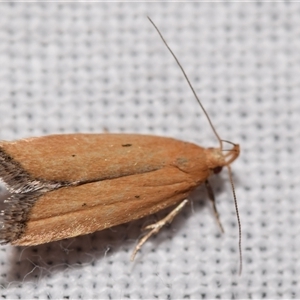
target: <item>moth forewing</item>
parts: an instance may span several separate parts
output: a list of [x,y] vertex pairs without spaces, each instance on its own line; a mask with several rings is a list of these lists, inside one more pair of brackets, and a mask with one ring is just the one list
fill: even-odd
[[[111,134],[75,134],[71,135],[57,135],[0,144],[0,158],[8,160],[13,168],[18,168],[17,177],[7,177],[12,173],[10,169],[0,167],[0,174],[12,191],[16,182],[21,192],[24,185],[25,192],[13,193],[8,204],[12,204],[4,212],[4,226],[1,231],[1,239],[16,245],[35,245],[61,239],[89,233],[134,220],[153,213],[186,199],[191,191],[206,180],[213,173],[216,168],[226,165],[224,157],[218,149],[206,149],[191,143],[184,142],[169,138],[141,135]],[[93,159],[86,159],[87,148]],[[18,215],[18,223],[14,219],[14,215]],[[92,167],[93,172],[87,172]]]

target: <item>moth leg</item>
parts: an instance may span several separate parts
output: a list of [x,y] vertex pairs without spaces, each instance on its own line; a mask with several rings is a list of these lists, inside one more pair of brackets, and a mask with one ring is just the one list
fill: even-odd
[[134,259],[137,253],[141,248],[144,243],[154,234],[157,234],[162,227],[168,223],[171,223],[176,215],[177,215],[188,202],[188,200],[186,199],[183,201],[170,212],[167,216],[155,223],[147,226],[143,229],[147,230],[151,230],[142,238],[140,240],[135,248],[131,257],[131,260],[135,260]]
[[219,214],[216,207],[214,194],[213,191],[213,190],[208,180],[206,180],[205,183],[206,188],[207,192],[209,198],[212,203],[215,216],[220,229],[222,233],[224,233],[224,229],[221,223],[219,216]]

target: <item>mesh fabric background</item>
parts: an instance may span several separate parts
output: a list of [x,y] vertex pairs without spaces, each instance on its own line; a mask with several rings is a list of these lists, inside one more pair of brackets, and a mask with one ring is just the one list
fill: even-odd
[[234,179],[242,225],[244,266],[242,276],[238,276],[238,233],[232,195],[226,172],[212,179],[221,220],[225,229],[225,235],[220,234],[203,188],[171,225],[149,240],[132,263],[129,258],[139,236],[141,227],[162,217],[165,212],[94,234],[34,247],[24,248],[1,246],[0,257],[1,267],[0,285],[2,298],[105,298],[170,298],[205,299],[216,298],[300,298],[299,283],[299,171],[300,65],[300,3],[106,3],[2,3],[0,13],[0,138],[7,140],[58,133],[90,132],[95,133],[104,131],[163,135],[194,142],[206,146],[218,145],[205,117],[195,100],[178,67],[146,17],[151,16],[182,63],[222,138],[241,144],[241,156],[233,165]]

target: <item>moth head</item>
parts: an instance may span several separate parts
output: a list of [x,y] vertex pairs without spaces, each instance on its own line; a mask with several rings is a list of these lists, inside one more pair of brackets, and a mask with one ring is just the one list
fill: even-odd
[[228,166],[235,160],[236,160],[239,155],[240,151],[240,147],[238,144],[234,144],[230,142],[226,141],[223,141],[229,143],[233,146],[229,149],[212,148],[208,148],[209,152],[208,153],[207,159],[209,168],[212,170],[212,173],[217,174],[221,172],[223,168],[223,167]]

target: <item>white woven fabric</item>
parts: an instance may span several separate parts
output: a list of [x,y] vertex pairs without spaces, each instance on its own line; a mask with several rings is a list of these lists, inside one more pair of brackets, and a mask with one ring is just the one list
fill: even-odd
[[91,132],[117,132],[155,134],[174,137],[207,146],[218,146],[216,139],[176,64],[147,18],[148,14],[160,29],[187,72],[221,137],[241,145],[241,156],[232,166],[242,225],[243,273],[238,277],[238,232],[232,194],[226,171],[211,180],[217,199],[217,205],[226,234],[221,236],[203,188],[172,224],[146,243],[134,262],[130,262],[130,256],[140,234],[140,227],[161,218],[164,213],[90,235],[29,248],[0,246],[0,294],[3,299],[22,298],[114,299],[125,298],[197,299],[228,298],[299,298],[300,249],[299,155],[300,119],[300,3],[240,3],[234,2],[214,3],[2,3],[0,13],[0,134],[2,141],[56,133]]

